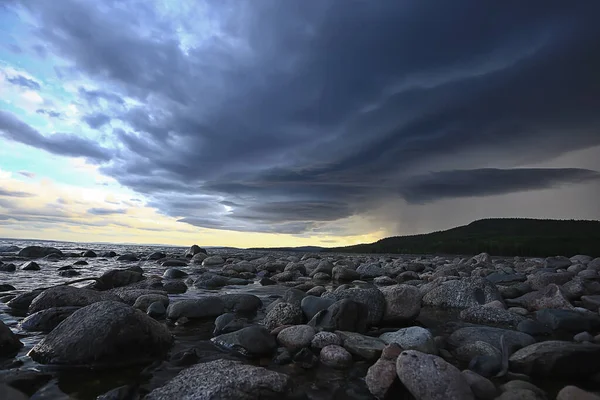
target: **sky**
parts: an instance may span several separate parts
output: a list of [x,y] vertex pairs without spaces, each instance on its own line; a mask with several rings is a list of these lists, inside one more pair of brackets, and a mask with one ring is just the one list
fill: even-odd
[[573,219],[600,219],[600,50],[600,2],[455,0],[451,2],[338,0],[205,0],[0,0],[0,237],[238,247],[314,245],[333,246],[370,242],[386,236],[422,233],[467,224],[480,218],[513,217]]

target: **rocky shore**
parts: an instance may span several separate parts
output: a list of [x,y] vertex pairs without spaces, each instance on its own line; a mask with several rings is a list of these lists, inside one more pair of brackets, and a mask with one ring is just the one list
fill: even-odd
[[[535,258],[495,258],[485,253],[470,257],[269,253],[235,251],[212,253],[195,245],[181,253],[156,252],[144,254],[86,251],[67,253],[52,247],[0,248],[0,278],[21,272],[58,274],[68,283],[24,291],[16,285],[0,283],[0,299],[16,324],[0,323],[0,399],[40,398],[161,399],[418,399],[422,400],[487,399],[600,399],[600,259],[586,256]],[[101,393],[83,392],[61,385],[61,377],[76,370],[96,374],[99,382],[107,371],[128,371]],[[86,279],[79,279],[78,267],[101,259],[115,260],[120,267]],[[152,273],[138,264],[140,260],[153,265]],[[31,344],[26,355],[21,354],[26,343]],[[57,259],[67,266],[53,267]]]

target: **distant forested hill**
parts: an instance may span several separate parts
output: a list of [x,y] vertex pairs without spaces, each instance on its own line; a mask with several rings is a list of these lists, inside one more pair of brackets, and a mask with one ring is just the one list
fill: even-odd
[[600,257],[600,221],[517,219],[486,219],[473,222],[468,225],[433,233],[409,236],[399,236],[382,239],[374,243],[328,249],[321,251],[338,252],[422,254],[474,254],[485,252],[498,256],[537,256],[541,257],[558,255],[571,256],[578,254],[584,254],[596,257]]

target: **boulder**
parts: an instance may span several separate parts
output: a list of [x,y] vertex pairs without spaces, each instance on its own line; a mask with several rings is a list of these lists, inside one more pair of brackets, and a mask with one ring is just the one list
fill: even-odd
[[114,367],[144,363],[164,357],[172,345],[173,339],[167,328],[141,312],[125,304],[111,301],[102,301],[77,310],[61,323],[31,350],[29,354],[33,360],[43,364],[95,367]]
[[263,305],[263,304],[259,297],[249,294],[225,294],[218,297],[223,301],[226,311],[242,313],[256,313]]
[[23,311],[27,311],[32,301],[44,291],[43,289],[35,289],[35,290],[19,294],[8,302],[7,305],[11,309]]
[[517,351],[510,358],[510,370],[520,373],[546,378],[567,378],[586,379],[600,372],[600,345],[585,343],[575,343],[563,341],[545,341],[532,344]]
[[563,256],[556,256],[554,257],[547,257],[544,262],[545,267],[555,269],[565,269],[569,267],[572,263],[571,259],[568,258]]
[[419,315],[421,308],[421,296],[420,292],[416,287],[408,285],[395,285],[391,286],[383,287],[379,289],[382,293],[385,299],[385,310],[383,318],[383,323],[405,323],[413,320]]
[[16,270],[16,265],[15,265],[11,263],[6,263],[8,264],[0,264],[0,272],[15,272]]
[[378,289],[373,287],[373,288],[366,289],[360,288],[338,289],[334,292],[330,293],[326,293],[321,296],[324,298],[333,298],[337,300],[348,299],[366,305],[368,313],[366,321],[368,325],[377,325],[382,321],[386,306],[386,301],[382,292]]
[[423,296],[423,305],[445,308],[467,308],[488,303],[497,300],[503,302],[503,298],[494,284],[485,279],[477,277],[446,281],[432,289]]
[[18,256],[22,257],[31,258],[41,258],[47,256],[51,254],[55,254],[59,256],[63,256],[62,251],[52,247],[32,246],[28,246],[19,251]]
[[369,368],[365,377],[365,382],[372,395],[379,399],[385,399],[397,378],[396,365],[397,359],[402,350],[397,344],[390,344],[385,347],[380,358]]
[[215,256],[210,256],[205,258],[202,262],[202,265],[208,267],[212,267],[219,266],[225,264],[225,261],[221,256],[217,255],[213,255]]
[[474,326],[461,328],[453,332],[448,338],[448,344],[457,348],[468,343],[473,343],[477,341],[481,341],[489,344],[498,349],[502,349],[501,342],[501,337],[504,337],[504,342],[508,350],[513,350],[528,346],[536,342],[534,338],[524,333],[506,329],[482,326]]
[[4,292],[16,290],[17,289],[13,286],[9,284],[0,284],[0,292]]
[[478,324],[502,326],[513,328],[517,327],[519,323],[526,319],[525,317],[504,309],[489,307],[485,306],[475,306],[461,311],[460,315],[460,319],[464,321]]
[[116,288],[109,291],[102,293],[112,294],[116,295],[121,301],[131,306],[133,306],[138,298],[145,295],[157,295],[166,296],[167,294],[164,290],[150,289],[134,288],[126,287],[122,287],[120,288]]
[[277,343],[275,339],[268,330],[261,326],[256,325],[252,325],[234,332],[223,334],[210,339],[214,344],[224,349],[238,353],[248,357],[255,357],[271,355],[277,347]]
[[252,325],[246,318],[242,318],[238,317],[235,313],[226,313],[217,317],[214,322],[215,328],[213,331],[213,335],[217,336],[221,334],[234,332]]
[[534,290],[542,290],[546,288],[549,284],[555,284],[559,286],[566,283],[572,279],[574,275],[572,273],[566,272],[554,273],[556,272],[542,272],[531,275],[528,281]]
[[216,296],[209,296],[196,299],[185,299],[170,304],[167,309],[167,318],[174,320],[184,317],[191,319],[213,318],[218,316],[224,312],[225,306],[222,300]]
[[384,275],[384,271],[379,263],[373,263],[369,264],[364,264],[360,266],[355,271],[360,274],[360,279],[372,279]]
[[322,348],[320,352],[319,357],[320,361],[325,365],[332,368],[343,369],[352,366],[352,355],[343,347],[336,345],[329,345]]
[[457,368],[437,356],[423,353],[413,350],[408,350],[401,353],[397,359],[396,368],[399,379],[414,397],[421,400],[476,400],[466,379]]
[[185,293],[188,289],[186,284],[182,281],[171,281],[163,283],[163,290],[169,294],[178,294]]
[[367,360],[368,361],[374,361],[380,356],[385,344],[382,340],[373,337],[367,336],[355,332],[337,331],[335,333],[341,338],[344,348],[354,355]]
[[360,279],[360,273],[350,267],[340,265],[336,265],[332,270],[332,276],[331,274],[333,280],[339,282],[350,282],[354,280]]
[[342,346],[342,341],[338,335],[332,332],[322,331],[324,332],[317,332],[311,341],[311,348],[319,350],[329,345],[337,345]]
[[498,396],[499,392],[495,385],[488,379],[480,375],[473,371],[469,370],[465,370],[461,372],[463,376],[469,385],[473,393],[477,399],[486,400],[494,400]]
[[198,254],[202,254],[207,255],[207,251],[199,246],[195,244],[194,244],[185,252],[184,256],[187,258],[191,258]]
[[111,258],[117,256],[116,252],[112,251],[110,251],[102,253],[101,257],[106,258]]
[[366,305],[349,299],[344,299],[334,303],[325,310],[320,311],[307,323],[318,331],[333,331],[340,330],[358,332],[365,332],[367,328],[367,319],[368,313]]
[[205,259],[208,258],[208,255],[203,253],[199,253],[195,255],[194,255],[191,260],[193,264],[202,264]]
[[597,314],[589,312],[582,312],[570,310],[544,309],[536,312],[536,320],[554,330],[562,330],[574,332],[589,331],[596,331],[600,329],[600,316]]
[[269,331],[283,325],[293,325],[302,324],[304,317],[302,310],[298,305],[282,302],[275,305],[267,314],[264,320],[264,324]]
[[0,358],[7,358],[15,356],[18,352],[23,346],[23,343],[21,343],[17,336],[13,333],[11,329],[0,320]]
[[98,256],[97,255],[93,250],[85,250],[87,251],[83,252],[82,257],[90,258],[94,258]]
[[137,255],[131,253],[127,253],[117,257],[117,261],[132,262],[139,261],[139,259]]
[[325,310],[333,304],[335,303],[336,299],[325,298],[308,295],[302,299],[301,304],[301,308],[307,320],[311,320],[319,311]]
[[292,352],[295,352],[305,347],[309,347],[316,333],[313,327],[306,325],[295,325],[281,330],[277,336],[277,341]]
[[567,386],[560,390],[560,391],[557,395],[556,400],[600,400],[600,395],[589,392],[579,388],[575,386]]
[[541,310],[546,308],[567,309],[572,309],[573,307],[569,301],[562,292],[560,288],[555,284],[549,284],[545,289],[528,293],[516,298],[505,301],[510,305],[523,307],[531,311]]
[[0,253],[13,253],[21,251],[19,250],[21,249],[18,246],[10,245],[7,246],[0,246]]
[[146,310],[146,314],[152,318],[156,319],[160,319],[164,317],[166,314],[166,308],[163,302],[161,301],[155,301],[148,306]]
[[34,261],[31,261],[27,262],[20,267],[21,270],[28,271],[37,271],[41,269],[39,265],[35,262]]
[[230,278],[212,273],[206,272],[199,276],[194,282],[194,287],[202,289],[218,289],[222,287],[230,284]]
[[393,332],[388,332],[381,335],[378,337],[386,344],[390,344],[394,343],[399,345],[403,350],[417,350],[424,353],[437,354],[437,347],[430,331],[421,327],[415,326],[413,327],[403,328]]
[[79,288],[66,285],[61,286],[56,286],[45,290],[33,299],[29,307],[29,313],[32,314],[46,309],[58,307],[83,307],[97,302],[108,301],[122,301],[119,297],[111,293],[101,292],[89,289]]
[[135,271],[123,269],[117,269],[108,271],[101,275],[98,282],[94,285],[96,289],[105,290],[120,287],[128,286],[132,284],[137,283],[145,279],[142,273]]
[[149,255],[148,254],[147,260],[160,260],[166,258],[166,254],[165,253],[160,251],[155,251],[157,252],[154,252]]
[[166,308],[169,304],[169,300],[168,296],[161,294],[145,294],[138,297],[134,302],[133,307],[142,311],[146,312],[148,308],[151,304],[155,302],[159,302]]
[[146,396],[144,400],[162,400],[185,399],[210,400],[216,399],[223,400],[246,400],[274,398],[283,398],[288,391],[291,384],[290,378],[286,375],[260,367],[244,364],[242,362],[222,359],[210,362],[198,364],[182,371],[164,386],[154,390]]
[[80,308],[81,307],[55,307],[42,310],[30,315],[21,321],[20,326],[23,330],[28,331],[50,332],[64,320]]

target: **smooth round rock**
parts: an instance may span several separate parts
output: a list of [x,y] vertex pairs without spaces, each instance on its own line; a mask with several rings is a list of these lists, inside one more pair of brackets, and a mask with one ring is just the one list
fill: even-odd
[[325,365],[334,368],[342,369],[351,366],[352,362],[352,355],[344,348],[340,346],[336,345],[328,345],[321,349],[319,357],[320,361]]

